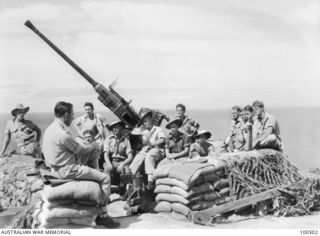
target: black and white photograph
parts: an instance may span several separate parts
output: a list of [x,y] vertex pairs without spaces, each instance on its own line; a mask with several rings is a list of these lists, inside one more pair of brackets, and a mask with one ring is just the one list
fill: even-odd
[[[37,234],[75,234],[82,232],[103,234],[108,229],[155,229],[147,235],[161,229],[198,230],[191,232],[220,233],[230,230],[234,234],[242,230],[251,230],[252,235],[273,228],[272,234],[289,231],[297,235],[318,235],[320,231],[320,0],[83,0],[82,0],[0,0],[0,235]],[[125,234],[132,231],[113,231]]]

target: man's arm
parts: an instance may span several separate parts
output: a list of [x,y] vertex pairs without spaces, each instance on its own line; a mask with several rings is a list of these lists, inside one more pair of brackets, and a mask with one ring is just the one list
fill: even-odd
[[65,147],[67,149],[71,152],[75,154],[79,154],[81,155],[89,153],[95,150],[96,150],[96,146],[94,143],[86,145],[85,147],[81,145],[72,138],[71,135],[66,133],[61,142]]
[[78,136],[83,137],[83,134],[81,128],[82,121],[82,117],[79,117],[75,119],[72,123],[76,130],[78,134]]
[[128,155],[128,157],[124,160],[122,165],[125,166],[125,165],[129,165],[132,161],[133,159],[133,155],[131,151]]
[[5,152],[9,144],[11,139],[11,135],[10,133],[6,133],[4,139],[3,143],[3,147],[1,151],[0,155],[4,155]]
[[260,137],[253,141],[253,148],[255,148],[260,142],[264,140],[270,135],[273,133],[273,128],[271,127],[269,127],[265,130],[264,131]]
[[150,143],[151,147],[154,147],[159,146],[165,143],[165,136],[162,130],[161,129],[162,128],[158,128],[161,130],[157,131],[159,132],[157,136],[157,138],[158,140],[153,143]]
[[179,152],[180,153],[175,153],[171,154],[171,159],[176,159],[180,157],[187,157],[190,149],[189,145],[188,147],[184,147],[183,151]]
[[39,142],[40,142],[41,136],[41,129],[36,125],[34,126],[34,130],[36,137],[36,141]]
[[105,165],[104,163],[105,168],[108,172],[112,170],[113,167],[109,157],[109,151],[105,151],[104,153]]
[[212,145],[210,145],[208,149],[208,155],[214,155],[215,151],[214,146]]
[[127,158],[124,160],[123,165],[124,166],[131,163],[133,159],[133,151],[129,140],[127,140],[126,143],[126,152]]
[[152,147],[154,147],[162,145],[165,141],[165,139],[163,138],[159,138],[159,140],[154,142],[155,143],[150,143]]

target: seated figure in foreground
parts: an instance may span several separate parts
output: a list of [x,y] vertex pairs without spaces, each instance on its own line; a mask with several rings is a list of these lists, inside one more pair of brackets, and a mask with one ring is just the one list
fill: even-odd
[[13,120],[8,120],[5,131],[5,136],[4,140],[3,147],[0,154],[2,156],[4,155],[12,138],[16,142],[17,146],[17,154],[28,155],[38,158],[42,157],[41,156],[41,152],[40,148],[39,143],[41,136],[41,132],[40,128],[31,121],[24,118],[26,113],[29,111],[29,107],[25,107],[21,104],[18,104],[11,112],[12,116],[14,117]]
[[163,147],[165,142],[165,136],[161,128],[152,124],[152,112],[148,111],[141,115],[140,122],[137,124],[142,126],[138,128],[140,130],[142,137],[143,148],[140,150],[134,158],[130,166],[132,174],[137,174],[141,169],[144,163],[145,172],[148,176],[148,184],[147,188],[151,190],[154,188],[153,176],[155,171],[155,169],[159,162],[163,159],[164,155]]
[[124,132],[125,124],[121,121],[115,121],[108,126],[108,129],[113,133],[108,137],[107,137],[104,143],[104,157],[105,161],[104,166],[104,170],[108,173],[110,173],[111,183],[120,186],[120,195],[124,194],[125,190],[125,183],[122,183],[120,178],[122,174],[129,174],[130,172],[129,166],[133,159],[133,155],[131,145],[129,139],[124,136]]
[[173,118],[173,119],[169,121],[167,125],[165,127],[170,130],[170,132],[166,138],[165,149],[166,158],[162,160],[159,164],[160,165],[167,163],[174,162],[178,160],[186,159],[188,157],[191,143],[191,137],[183,132],[185,131],[178,128],[181,128],[182,122],[181,120],[177,118]]
[[[43,139],[43,151],[45,159],[52,169],[52,170],[59,178],[64,179],[94,181],[100,184],[102,189],[106,195],[106,199],[108,199],[110,194],[110,179],[108,175],[97,170],[97,162],[98,155],[95,154],[98,152],[96,145],[92,144],[85,145],[85,147],[76,142],[69,132],[69,128],[72,122],[74,114],[73,111],[73,106],[71,103],[63,102],[58,102],[54,107],[55,120],[49,125],[45,131]],[[107,221],[110,226],[115,226],[114,222],[108,217],[105,205],[103,214],[98,217],[96,222],[105,224]]]
[[279,124],[276,117],[266,112],[265,113],[264,104],[260,101],[255,101],[253,104],[254,111],[256,116],[256,120],[254,121],[253,134],[253,148],[256,149],[269,148],[281,151],[283,150],[282,142],[281,141]]
[[191,137],[192,139],[200,126],[200,124],[189,116],[185,115],[186,110],[186,106],[180,103],[176,105],[176,111],[177,113],[175,117],[176,118],[180,119],[182,121],[181,128],[183,131],[185,133]]
[[252,149],[252,135],[253,131],[254,113],[253,106],[247,105],[243,108],[242,117],[242,125],[240,129],[241,131],[241,137],[239,134],[238,141],[238,142],[242,143],[242,146],[237,150],[242,151],[248,151]]
[[211,137],[211,133],[209,131],[201,130],[195,135],[195,142],[191,144],[190,149],[189,155],[189,159],[194,160],[196,160],[200,158],[201,157],[206,157],[210,155],[214,155],[214,148],[212,144],[206,141]]
[[232,152],[236,150],[238,150],[243,146],[241,129],[243,121],[242,122],[241,113],[241,108],[238,106],[233,106],[232,109],[232,120],[230,121],[229,132],[228,136],[225,138],[224,143],[224,152]]

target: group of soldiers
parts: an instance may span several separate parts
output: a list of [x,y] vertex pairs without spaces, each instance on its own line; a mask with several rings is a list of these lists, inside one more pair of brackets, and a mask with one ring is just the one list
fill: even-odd
[[[232,117],[229,133],[221,146],[214,145],[208,141],[212,134],[205,130],[199,130],[200,124],[185,114],[187,108],[182,104],[176,104],[176,116],[172,117],[165,126],[166,132],[160,127],[153,124],[153,110],[147,110],[140,114],[140,120],[135,128],[131,129],[123,122],[118,120],[108,124],[104,117],[94,112],[94,105],[88,101],[84,105],[86,114],[74,119],[73,104],[66,102],[58,102],[54,109],[55,120],[45,129],[41,151],[39,143],[41,135],[41,129],[31,121],[23,118],[30,108],[20,104],[10,112],[14,118],[7,123],[3,147],[0,154],[4,155],[12,136],[17,144],[17,153],[29,155],[44,159],[47,165],[62,179],[92,180],[98,182],[109,197],[111,190],[111,184],[119,186],[121,198],[126,199],[126,185],[121,180],[122,175],[135,175],[141,172],[147,176],[146,188],[151,191],[154,189],[154,173],[157,166],[167,163],[185,161],[194,161],[211,156],[218,155],[222,152],[232,152],[263,148],[272,148],[281,151],[282,147],[278,122],[274,116],[265,112],[263,102],[255,101],[252,106],[248,105],[242,109],[236,105],[232,109]],[[70,132],[70,127],[73,122],[79,135],[74,139]],[[109,136],[105,128],[110,132]]]
[[222,147],[221,152],[250,151],[248,150],[254,149],[271,148],[279,151],[283,151],[283,146],[282,141],[280,135],[280,131],[279,124],[276,117],[266,112],[264,108],[264,104],[260,101],[256,101],[251,105],[247,105],[243,108],[236,106],[232,106],[232,119],[230,124],[229,133],[224,141],[224,145]]

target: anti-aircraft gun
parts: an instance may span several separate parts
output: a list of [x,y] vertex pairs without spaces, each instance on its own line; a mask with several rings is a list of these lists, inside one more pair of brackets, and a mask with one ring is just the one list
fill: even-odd
[[[140,117],[138,113],[130,106],[130,102],[128,102],[120,95],[114,90],[115,83],[111,84],[108,89],[101,84],[97,82],[91,77],[74,62],[45,36],[28,20],[24,24],[29,28],[35,33],[43,40],[55,51],[71,66],[79,73],[92,85],[95,90],[99,95],[98,98],[102,104],[103,104],[108,108],[122,121],[126,124],[132,129],[136,126],[139,121]],[[158,110],[153,110],[154,116],[153,123],[159,126],[164,118],[167,119],[167,117]],[[144,110],[142,109],[140,113]]]
[[[152,109],[144,108],[140,110],[139,114],[130,106],[130,102],[128,102],[120,95],[114,90],[115,83],[111,84],[108,89],[101,84],[97,82],[84,71],[56,46],[45,36],[28,20],[24,24],[29,28],[35,33],[43,40],[55,51],[71,66],[79,73],[92,85],[95,90],[99,95],[98,98],[102,104],[103,104],[109,109],[122,121],[131,129],[134,129],[138,123],[142,114],[148,111],[152,111],[152,121],[155,126],[160,126],[163,119],[168,120],[168,117],[164,115],[161,111]],[[129,210],[133,213],[137,212],[141,210],[145,204],[144,195],[144,190],[142,182],[142,176],[138,174],[132,178],[132,176],[129,177],[133,184],[133,188],[132,193],[127,201]],[[132,136],[131,140],[133,150],[137,146],[140,140],[137,136]]]

